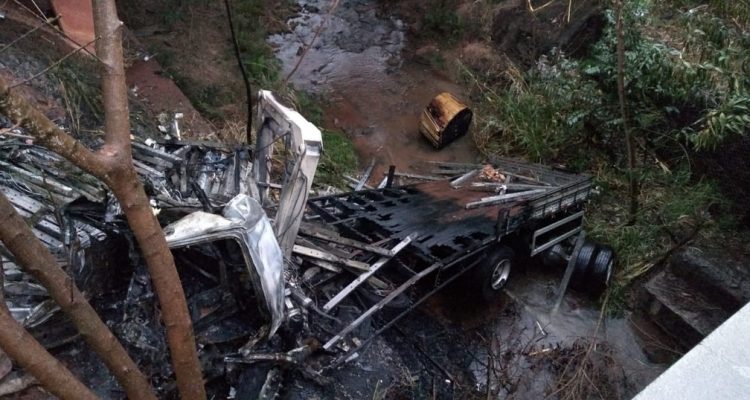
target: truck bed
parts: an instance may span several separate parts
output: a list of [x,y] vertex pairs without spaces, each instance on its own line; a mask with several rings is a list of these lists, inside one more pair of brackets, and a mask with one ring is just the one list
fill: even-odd
[[410,245],[427,261],[443,260],[447,261],[472,251],[519,229],[530,220],[554,219],[581,205],[589,197],[591,189],[591,177],[553,170],[547,167],[500,158],[493,163],[493,169],[503,174],[510,186],[544,187],[540,194],[529,189],[530,195],[514,198],[499,203],[475,204],[499,195],[487,191],[487,185],[500,187],[505,182],[489,182],[478,173],[482,166],[463,164],[446,164],[456,172],[456,178],[422,183],[395,188],[373,189],[311,199],[308,203],[309,217],[317,218],[336,229],[342,236],[372,244],[389,239],[403,239],[416,232],[420,237]]

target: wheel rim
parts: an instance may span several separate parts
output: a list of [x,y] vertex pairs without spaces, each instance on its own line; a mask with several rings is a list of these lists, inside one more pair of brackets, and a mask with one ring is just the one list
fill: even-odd
[[511,264],[509,259],[500,260],[493,268],[491,282],[491,286],[493,290],[499,290],[504,286],[507,281],[510,271]]

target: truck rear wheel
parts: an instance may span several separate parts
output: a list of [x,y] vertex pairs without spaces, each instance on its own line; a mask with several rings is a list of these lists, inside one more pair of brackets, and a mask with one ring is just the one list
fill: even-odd
[[475,293],[480,295],[483,302],[491,302],[496,299],[506,285],[510,275],[514,253],[512,249],[506,246],[501,246],[490,250],[490,252],[480,263],[475,269],[474,277],[475,288],[479,289]]
[[614,252],[609,246],[598,246],[598,251],[591,266],[588,276],[589,276],[588,280],[589,282],[587,291],[593,295],[598,296],[602,294],[609,286],[612,277],[614,262]]
[[610,247],[600,245],[590,242],[586,242],[581,248],[578,254],[574,254],[575,260],[575,264],[573,273],[570,283],[571,287],[577,290],[586,292],[594,296],[598,296],[602,294],[610,284],[614,263],[614,252]]

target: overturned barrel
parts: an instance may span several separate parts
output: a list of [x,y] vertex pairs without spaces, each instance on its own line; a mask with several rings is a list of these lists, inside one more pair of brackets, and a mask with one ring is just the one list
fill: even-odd
[[420,118],[420,130],[421,134],[430,141],[435,148],[439,149],[443,147],[464,134],[468,131],[473,115],[471,110],[450,93],[444,92],[435,97],[423,111]]

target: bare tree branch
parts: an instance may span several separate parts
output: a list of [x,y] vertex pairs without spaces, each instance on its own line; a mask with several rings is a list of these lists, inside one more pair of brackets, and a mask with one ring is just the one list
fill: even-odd
[[[95,400],[99,398],[74,376],[65,366],[46,351],[18,322],[14,320],[6,304],[2,290],[0,289],[0,346],[5,352],[10,357],[36,378],[45,388],[57,397],[67,400]],[[0,288],[2,287],[3,274],[2,261],[0,259]],[[0,226],[7,225],[4,221]]]
[[56,152],[84,170],[100,179],[109,186],[120,203],[148,267],[161,308],[178,387],[181,397],[187,400],[205,400],[205,391],[190,319],[185,297],[172,255],[160,226],[150,207],[149,201],[132,163],[128,103],[121,44],[122,24],[117,17],[114,0],[93,0],[95,34],[98,39],[97,48],[101,61],[102,74],[101,78],[105,116],[105,145],[95,153],[58,128],[42,114],[34,109],[20,96],[10,90],[5,82],[0,79],[0,111],[22,127],[41,144]]
[[65,313],[69,315],[82,337],[101,358],[122,385],[130,399],[157,399],[148,381],[112,333],[99,317],[75,284],[70,276],[61,269],[48,249],[41,243],[4,195],[0,192],[0,220],[4,221],[0,226],[0,240],[14,256],[17,262],[43,285]]
[[55,22],[57,20],[62,16],[60,15],[56,16],[56,17],[49,19],[26,32],[9,43],[5,45],[0,48],[0,53],[11,47],[26,37],[32,34],[49,23]]
[[105,139],[107,155],[111,163],[131,162],[129,110],[128,105],[127,88],[123,58],[122,39],[122,30],[123,24],[118,18],[114,1],[108,0],[93,0],[94,26],[96,36],[100,38],[96,45],[96,52],[102,62],[101,67],[102,74],[101,78],[102,98],[105,115]]
[[173,258],[160,225],[152,211],[148,198],[133,166],[131,149],[127,89],[124,67],[122,44],[122,23],[118,18],[114,0],[93,0],[95,34],[101,39],[97,42],[97,52],[102,61],[102,87],[105,116],[105,145],[98,154],[103,157],[106,173],[97,175],[112,189],[120,204],[146,261],[161,307],[178,387],[182,400],[201,400],[206,398],[204,385],[185,296]]
[[78,47],[72,50],[62,57],[39,72],[30,77],[25,79],[22,81],[15,83],[8,88],[11,89],[29,82],[43,75],[63,62],[67,59],[80,51],[84,48],[95,42],[98,39],[96,38],[84,45]]

